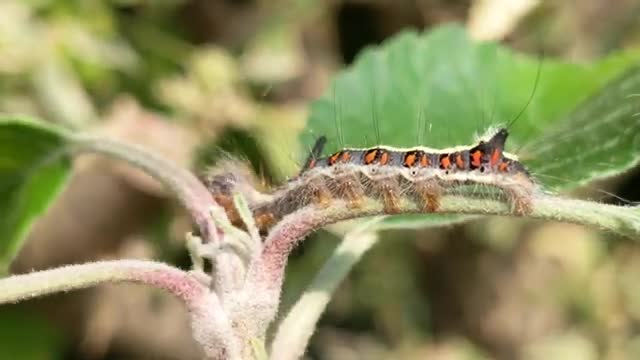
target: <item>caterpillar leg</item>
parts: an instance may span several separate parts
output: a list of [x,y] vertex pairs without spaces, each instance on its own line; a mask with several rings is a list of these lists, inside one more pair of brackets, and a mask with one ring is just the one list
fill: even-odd
[[325,208],[329,206],[332,202],[333,196],[330,190],[326,184],[320,180],[315,180],[309,183],[310,202],[314,204],[319,207]]
[[440,206],[440,200],[442,196],[443,190],[442,186],[434,179],[429,179],[431,180],[426,180],[416,183],[416,192],[421,203],[422,207],[425,212],[434,212],[438,210]]
[[520,186],[508,186],[503,188],[503,190],[512,213],[517,216],[524,216],[529,214],[533,211],[532,200],[532,191],[531,191]]
[[274,214],[270,212],[264,212],[255,214],[255,222],[256,226],[259,230],[260,234],[265,234],[276,222],[276,218]]
[[396,179],[388,179],[384,180],[380,180],[377,186],[377,191],[381,197],[383,201],[384,207],[384,212],[387,214],[396,214],[400,212],[400,204],[399,204],[401,193],[401,189]]
[[365,199],[365,193],[364,188],[358,177],[354,175],[346,175],[335,178],[336,187],[335,185],[336,193],[337,197],[339,198],[346,199],[348,208],[358,208],[362,207]]
[[533,210],[532,199],[535,188],[535,184],[531,181],[529,177],[523,174],[517,174],[513,179],[515,180],[510,184],[501,186],[511,210],[512,214],[519,216],[529,215]]
[[240,216],[237,211],[235,207],[233,202],[233,198],[229,195],[217,194],[213,194],[214,201],[223,208],[228,217],[230,222],[235,226],[240,227],[243,225]]

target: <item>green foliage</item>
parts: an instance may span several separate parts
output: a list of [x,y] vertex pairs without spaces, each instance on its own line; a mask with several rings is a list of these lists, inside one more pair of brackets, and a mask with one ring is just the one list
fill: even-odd
[[68,157],[60,156],[66,143],[64,134],[47,125],[26,119],[9,117],[0,119],[0,200],[0,272],[4,272],[19,249],[28,231],[33,223],[46,209],[61,189],[69,173],[70,163]]
[[573,112],[523,149],[527,164],[540,178],[546,185],[558,189],[572,188],[589,182],[595,179],[617,175],[635,166],[640,160],[640,67],[634,67],[609,84],[580,106]]
[[[347,146],[370,146],[381,143],[386,145],[410,147],[418,144],[437,148],[471,143],[475,133],[481,133],[490,126],[513,123],[507,149],[520,154],[530,171],[541,175],[540,182],[548,186],[571,188],[583,183],[585,179],[622,172],[637,160],[639,144],[635,139],[640,118],[632,116],[639,109],[627,99],[627,95],[640,92],[640,82],[630,79],[613,89],[605,87],[596,98],[583,103],[575,114],[570,115],[573,109],[608,82],[640,59],[640,52],[619,53],[591,64],[574,64],[546,58],[540,59],[516,53],[493,43],[475,43],[468,38],[464,29],[457,26],[445,26],[423,35],[412,32],[403,33],[379,47],[364,52],[352,67],[339,74],[326,94],[314,103],[306,132],[303,137],[304,147],[310,147],[316,137],[324,133],[330,138],[328,151]],[[527,152],[520,152],[522,145],[546,143],[538,158],[532,159]],[[574,171],[565,172],[567,166],[551,168],[544,165],[559,158]],[[606,164],[621,152],[628,152],[611,167]],[[573,141],[579,137],[585,141],[574,147]],[[562,134],[551,131],[557,125],[562,127]],[[587,148],[592,156],[583,156]],[[600,144],[608,145],[596,150]]]
[[61,358],[57,355],[61,351],[62,339],[48,323],[40,318],[24,311],[20,311],[16,309],[4,309],[0,313],[0,350],[0,359],[43,360],[51,360]]
[[[547,189],[572,189],[596,178],[618,174],[630,168],[640,157],[640,106],[633,94],[640,94],[640,75],[632,70],[610,85],[606,85],[640,59],[640,51],[615,54],[592,64],[577,64],[519,54],[494,43],[474,43],[460,26],[446,26],[422,35],[407,31],[377,48],[370,48],[359,57],[353,66],[340,73],[324,96],[313,104],[307,130],[302,137],[304,148],[310,148],[318,135],[328,135],[329,141],[325,154],[343,147],[367,147],[380,144],[402,147],[421,145],[438,148],[472,143],[476,135],[493,126],[508,125],[511,134],[506,150],[517,153],[528,168]],[[397,223],[389,226],[431,226],[460,221],[462,217],[421,217],[395,217],[384,221]]]

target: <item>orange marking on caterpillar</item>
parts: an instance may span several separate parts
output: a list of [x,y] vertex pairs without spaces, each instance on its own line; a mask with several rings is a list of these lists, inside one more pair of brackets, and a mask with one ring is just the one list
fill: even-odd
[[337,152],[330,156],[328,160],[328,165],[331,166],[335,165],[337,162],[339,158],[342,154],[342,152]]
[[471,155],[471,164],[476,168],[481,166],[481,159],[483,154],[482,151],[478,150],[475,150]]
[[340,157],[340,161],[343,162],[347,162],[351,159],[351,155],[350,152],[346,151],[345,152],[344,151]]
[[497,164],[500,159],[501,155],[501,151],[498,149],[494,149],[492,153],[490,161],[490,165],[493,166]]
[[507,172],[508,168],[508,163],[504,162],[501,162],[498,167],[499,169],[499,171],[503,172]]
[[387,151],[383,151],[380,157],[380,164],[382,165],[386,165],[388,164],[390,160],[390,156],[388,152]]
[[451,161],[448,154],[442,154],[440,157],[440,167],[443,169],[449,169],[451,165]]
[[424,153],[423,153],[421,157],[420,158],[420,164],[422,167],[426,167],[430,165],[430,161],[428,155]]
[[364,156],[364,163],[365,165],[369,165],[373,163],[376,160],[378,152],[379,152],[378,149],[374,149],[366,152]]
[[403,165],[406,167],[412,167],[415,165],[416,161],[416,153],[414,152],[408,152],[410,153],[406,153],[404,158]]
[[456,164],[459,169],[464,169],[465,164],[461,154],[459,153],[457,153],[455,159]]

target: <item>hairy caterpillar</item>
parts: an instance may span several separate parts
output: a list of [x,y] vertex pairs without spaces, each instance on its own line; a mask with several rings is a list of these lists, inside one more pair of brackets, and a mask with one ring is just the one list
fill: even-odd
[[230,169],[219,171],[207,178],[207,184],[216,201],[225,208],[232,222],[239,223],[239,217],[235,211],[231,197],[232,192],[239,191],[248,198],[249,204],[261,232],[265,232],[281,218],[306,206],[330,206],[334,199],[346,200],[350,207],[358,208],[367,197],[376,198],[384,203],[384,214],[394,214],[398,212],[398,202],[402,199],[413,201],[426,213],[437,211],[442,194],[460,186],[475,185],[499,189],[515,215],[521,216],[531,212],[531,196],[538,186],[515,155],[504,152],[508,132],[506,128],[491,129],[474,144],[443,149],[434,149],[425,147],[399,148],[380,146],[369,148],[345,148],[323,158],[322,151],[326,142],[325,136],[318,138],[299,174],[268,194],[259,193],[251,183],[249,174]]

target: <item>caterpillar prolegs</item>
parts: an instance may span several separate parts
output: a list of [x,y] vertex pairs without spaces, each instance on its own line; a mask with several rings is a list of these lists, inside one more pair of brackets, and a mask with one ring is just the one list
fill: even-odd
[[521,216],[531,212],[532,195],[537,188],[536,183],[516,156],[503,151],[509,133],[505,127],[490,130],[473,145],[439,149],[423,147],[399,148],[380,146],[369,148],[344,148],[328,156],[321,156],[327,138],[320,137],[311,151],[299,174],[268,194],[259,193],[251,183],[249,174],[236,171],[218,171],[207,178],[207,184],[215,199],[226,211],[233,223],[240,223],[230,195],[235,191],[239,191],[247,198],[259,229],[264,233],[280,219],[304,207],[311,205],[324,207],[331,206],[336,199],[345,200],[350,208],[359,208],[367,198],[373,198],[382,202],[384,214],[396,214],[399,210],[399,202],[403,200],[415,202],[422,213],[438,212],[441,196],[464,186],[498,189],[514,215]]

